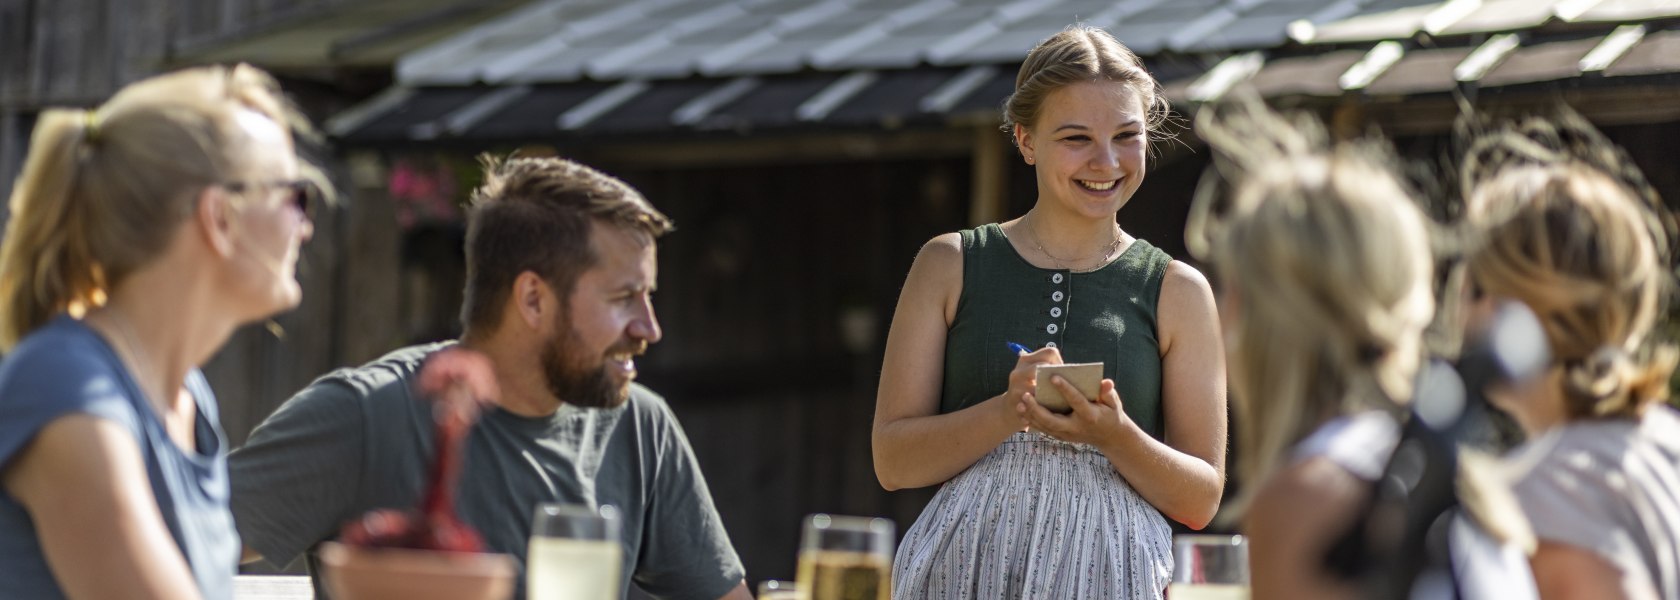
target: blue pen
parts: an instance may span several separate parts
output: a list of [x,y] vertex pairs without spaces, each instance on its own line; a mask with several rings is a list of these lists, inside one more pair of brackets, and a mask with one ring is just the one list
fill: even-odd
[[1013,342],[1007,342],[1007,345],[1010,350],[1018,355],[1030,354],[1032,351],[1020,344]]

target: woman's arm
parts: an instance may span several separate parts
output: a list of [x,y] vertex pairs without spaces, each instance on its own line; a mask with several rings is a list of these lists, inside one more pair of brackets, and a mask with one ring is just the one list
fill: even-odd
[[1244,518],[1243,531],[1248,539],[1252,599],[1257,600],[1281,599],[1296,600],[1356,598],[1358,589],[1350,583],[1331,576],[1324,566],[1327,554],[1337,537],[1347,530],[1370,491],[1370,486],[1326,459],[1315,457],[1284,469],[1263,482]]
[[1053,349],[1024,356],[1010,377],[1010,391],[965,409],[947,414],[938,414],[947,332],[962,286],[962,257],[959,234],[951,233],[934,238],[922,247],[907,277],[889,330],[872,434],[874,466],[881,485],[889,490],[930,486],[946,482],[980,459],[1023,426],[1010,407],[1021,392],[1030,389],[1033,365],[1058,360]]
[[1205,527],[1217,513],[1223,487],[1226,433],[1225,367],[1216,311],[1210,287],[1198,271],[1176,261],[1168,266],[1158,307],[1159,338],[1162,350],[1162,400],[1166,440],[1155,440],[1126,415],[1110,380],[1105,381],[1097,399],[1085,399],[1070,385],[1060,389],[1076,410],[1066,417],[1053,414],[1032,402],[1022,401],[1017,409],[1032,427],[1063,440],[1090,444],[1098,447],[1133,488],[1166,516],[1196,530]]
[[148,480],[136,440],[131,433],[116,423],[84,413],[59,418],[46,425],[0,474],[0,483],[30,514],[52,573],[68,598],[195,599],[201,597],[190,568],[165,525]]

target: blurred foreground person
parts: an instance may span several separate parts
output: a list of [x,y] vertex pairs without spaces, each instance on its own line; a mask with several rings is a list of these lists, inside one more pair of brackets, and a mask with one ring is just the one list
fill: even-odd
[[300,246],[313,232],[306,209],[315,189],[304,179],[288,125],[301,122],[284,105],[274,80],[253,67],[191,69],[139,81],[92,111],[53,109],[42,113],[14,191],[0,264],[0,395],[0,598],[229,598],[240,548],[230,512],[224,440],[214,398],[199,369],[238,327],[295,307],[302,297],[294,272]]
[[[1234,397],[1239,469],[1248,488],[1233,506],[1249,539],[1253,599],[1364,598],[1373,595],[1372,574],[1385,566],[1341,570],[1330,566],[1345,541],[1368,525],[1378,486],[1402,437],[1402,421],[1423,356],[1422,335],[1434,312],[1428,224],[1412,198],[1388,167],[1392,160],[1377,142],[1327,144],[1321,126],[1306,119],[1286,120],[1253,100],[1204,109],[1196,129],[1215,151],[1217,174],[1199,189],[1186,233],[1190,251],[1209,262],[1216,276]],[[1522,598],[1534,595],[1520,549],[1490,540],[1477,519],[1451,519],[1455,568],[1461,580],[1442,583],[1467,598]],[[1403,540],[1392,535],[1372,555],[1388,556]],[[1480,588],[1465,575],[1496,582]]]
[[[1661,203],[1643,201],[1634,188],[1618,180],[1622,171],[1567,151],[1548,140],[1597,138],[1589,126],[1565,119],[1559,127],[1537,120],[1486,137],[1471,156],[1469,209],[1480,243],[1467,259],[1469,328],[1481,327],[1500,300],[1519,300],[1539,317],[1553,360],[1539,380],[1489,391],[1490,400],[1513,416],[1530,440],[1511,455],[1515,491],[1540,541],[1531,562],[1542,598],[1680,598],[1680,414],[1664,403],[1677,358],[1673,347],[1653,338],[1672,279],[1665,266],[1670,241],[1662,226]],[[1597,156],[1615,149],[1599,138]]]

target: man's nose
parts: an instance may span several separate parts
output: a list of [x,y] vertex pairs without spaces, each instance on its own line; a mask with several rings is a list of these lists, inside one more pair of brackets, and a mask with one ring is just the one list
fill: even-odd
[[662,330],[650,301],[644,301],[642,314],[633,319],[629,327],[629,336],[643,341],[650,345],[656,343],[662,339]]

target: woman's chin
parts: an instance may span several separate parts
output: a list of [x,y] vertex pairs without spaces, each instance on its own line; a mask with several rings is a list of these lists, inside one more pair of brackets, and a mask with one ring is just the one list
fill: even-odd
[[270,295],[270,300],[267,304],[267,309],[260,318],[267,318],[296,309],[301,304],[302,298],[301,286],[295,281],[287,280]]

